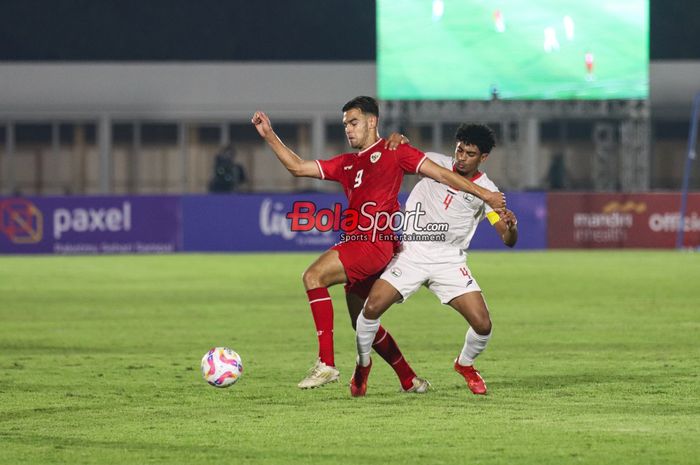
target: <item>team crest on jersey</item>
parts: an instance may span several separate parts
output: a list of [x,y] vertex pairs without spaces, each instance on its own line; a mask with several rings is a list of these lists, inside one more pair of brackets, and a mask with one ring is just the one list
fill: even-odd
[[464,199],[468,202],[470,202],[474,199],[474,195],[470,193],[465,193],[464,195]]
[[393,276],[397,278],[401,277],[402,273],[400,269],[395,267],[391,269],[390,272]]
[[376,163],[380,158],[382,154],[382,153],[378,151],[376,152],[375,152],[370,155],[370,159],[371,163]]

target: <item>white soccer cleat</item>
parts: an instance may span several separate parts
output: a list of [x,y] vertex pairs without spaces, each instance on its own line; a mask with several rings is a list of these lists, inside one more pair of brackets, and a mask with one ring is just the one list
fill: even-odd
[[422,394],[427,392],[431,386],[430,382],[428,380],[415,376],[412,381],[413,386],[406,390],[401,389],[403,393],[415,393]]
[[315,365],[311,369],[306,377],[298,383],[298,387],[302,389],[309,389],[319,387],[332,382],[337,382],[340,375],[339,371],[335,367],[329,366],[319,360],[317,360]]

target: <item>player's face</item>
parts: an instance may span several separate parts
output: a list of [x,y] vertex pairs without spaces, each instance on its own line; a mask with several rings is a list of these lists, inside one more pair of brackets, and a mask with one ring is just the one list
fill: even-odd
[[482,154],[477,146],[473,144],[466,145],[464,142],[458,141],[455,149],[454,160],[454,165],[457,172],[463,176],[469,176],[474,174],[483,160],[485,160],[488,154]]
[[370,145],[374,142],[373,136],[376,132],[376,122],[377,118],[373,115],[363,113],[361,110],[353,108],[343,113],[343,123],[345,130],[346,136],[351,147],[357,149],[363,149]]

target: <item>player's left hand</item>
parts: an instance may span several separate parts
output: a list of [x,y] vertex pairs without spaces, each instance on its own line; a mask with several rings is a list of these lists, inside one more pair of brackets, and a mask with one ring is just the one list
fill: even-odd
[[390,150],[395,150],[399,145],[409,143],[409,139],[403,135],[399,133],[394,132],[385,140],[384,148],[388,148]]
[[517,219],[515,215],[511,210],[505,209],[499,215],[502,221],[504,221],[508,228],[510,230],[517,226]]

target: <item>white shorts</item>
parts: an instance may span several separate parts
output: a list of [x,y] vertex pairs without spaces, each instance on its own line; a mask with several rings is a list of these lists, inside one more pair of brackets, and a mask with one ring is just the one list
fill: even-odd
[[393,258],[380,278],[388,282],[399,291],[402,297],[402,301],[406,300],[424,284],[439,298],[442,304],[448,304],[452,299],[469,292],[482,291],[465,263],[420,263],[412,260],[409,254],[402,252]]

